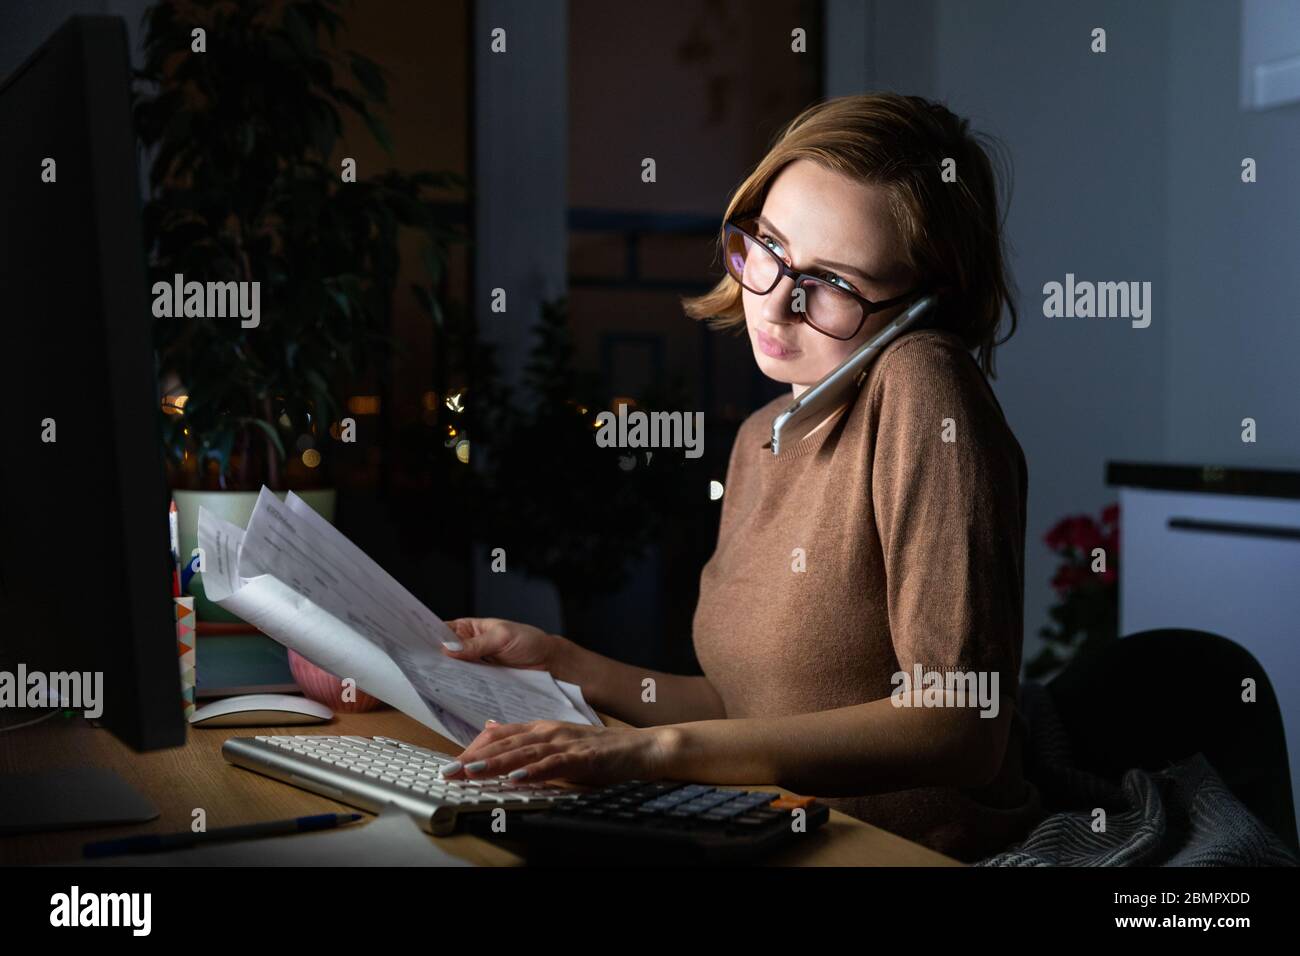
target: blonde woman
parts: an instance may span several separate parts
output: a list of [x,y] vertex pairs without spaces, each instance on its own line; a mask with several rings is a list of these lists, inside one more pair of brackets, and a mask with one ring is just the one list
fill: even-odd
[[[761,372],[792,389],[745,420],[730,454],[717,548],[702,572],[693,638],[703,677],[658,673],[620,663],[529,625],[489,617],[449,621],[460,640],[444,649],[452,657],[548,671],[581,686],[590,704],[634,726],[601,729],[564,723],[490,724],[451,767],[451,777],[561,778],[590,784],[632,779],[674,779],[720,784],[776,783],[958,858],[972,861],[1018,840],[1041,815],[1038,794],[1022,775],[1023,724],[1015,706],[1022,647],[1023,559],[1027,473],[1024,457],[984,376],[994,374],[993,351],[1005,310],[1013,333],[1017,317],[1005,274],[995,176],[986,151],[957,116],[917,96],[857,95],[818,103],[794,119],[729,202],[720,239],[727,274],[709,294],[683,302],[692,317],[745,328]],[[925,292],[936,295],[928,330],[902,335],[881,353],[854,399],[777,458],[766,445],[774,416]],[[921,694],[910,678],[930,673],[971,673],[993,691],[979,703],[948,693]],[[654,702],[643,701],[643,680],[655,680]]]

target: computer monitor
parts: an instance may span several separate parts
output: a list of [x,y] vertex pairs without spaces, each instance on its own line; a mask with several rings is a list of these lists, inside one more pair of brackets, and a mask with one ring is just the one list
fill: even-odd
[[[137,751],[181,745],[185,737],[172,598],[167,491],[159,424],[159,401],[141,224],[137,150],[130,113],[130,66],[125,26],[119,17],[76,17],[66,23],[0,86],[0,310],[4,318],[0,348],[0,613],[0,672],[102,674],[102,725]],[[0,729],[31,720],[31,711],[0,707]],[[6,749],[21,748],[24,729],[0,734]]]

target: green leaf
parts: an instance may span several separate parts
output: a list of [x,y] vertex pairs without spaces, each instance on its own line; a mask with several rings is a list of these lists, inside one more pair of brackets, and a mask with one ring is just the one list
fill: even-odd
[[365,122],[376,140],[391,157],[395,152],[390,133],[384,123],[368,111],[364,115]]
[[354,51],[350,53],[351,69],[354,76],[371,99],[381,102],[387,102],[387,91],[386,82],[379,66],[366,57]]
[[340,289],[327,285],[326,292],[334,303],[337,305],[344,318],[351,320],[354,312],[354,305],[352,299]]
[[426,243],[422,248],[422,256],[425,269],[432,284],[436,286],[441,280],[443,272],[444,261],[442,256],[432,243]]
[[282,27],[285,34],[298,53],[304,56],[310,56],[316,52],[317,46],[314,31],[294,5],[289,5],[284,8]]
[[275,427],[264,419],[252,417],[243,417],[238,420],[241,425],[256,427],[269,437],[281,460],[286,458],[285,448]]

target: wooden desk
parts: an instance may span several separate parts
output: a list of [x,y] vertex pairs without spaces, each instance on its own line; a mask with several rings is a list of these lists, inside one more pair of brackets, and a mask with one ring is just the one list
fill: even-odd
[[[190,729],[185,747],[136,755],[105,730],[91,726],[82,719],[55,718],[14,732],[0,749],[0,773],[36,772],[68,766],[100,766],[114,771],[154,802],[162,816],[144,824],[0,837],[0,863],[57,863],[79,861],[83,843],[144,833],[189,831],[194,807],[205,808],[208,828],[352,809],[338,802],[228,764],[219,751],[227,737],[259,734],[309,734],[386,736],[444,752],[458,753],[461,748],[396,710],[385,709],[365,714],[342,715],[327,724],[279,728]],[[765,861],[768,865],[879,866],[959,866],[959,862],[834,810],[828,822],[795,846]],[[477,837],[459,834],[435,839],[449,852],[479,865],[514,866],[524,862],[520,857]]]

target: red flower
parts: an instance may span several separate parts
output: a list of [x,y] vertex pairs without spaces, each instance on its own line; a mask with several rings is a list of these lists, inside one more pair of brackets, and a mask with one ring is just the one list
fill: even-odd
[[1076,589],[1087,580],[1089,573],[1086,569],[1070,565],[1062,565],[1058,569],[1051,583],[1061,597]]
[[1103,545],[1101,530],[1093,519],[1085,514],[1064,518],[1049,531],[1044,540],[1051,549],[1059,552],[1071,548],[1088,555],[1093,548]]
[[1044,540],[1048,547],[1054,551],[1062,551],[1067,545],[1070,534],[1070,528],[1074,518],[1068,517],[1060,520],[1046,534]]
[[1100,525],[1089,515],[1068,516],[1062,519],[1048,531],[1043,539],[1049,548],[1057,552],[1065,552],[1072,549],[1082,557],[1090,558],[1093,550],[1100,547],[1105,549],[1109,559],[1117,553],[1119,541],[1118,506],[1112,504],[1103,510]]
[[1086,557],[1090,557],[1093,549],[1102,546],[1102,531],[1090,516],[1080,516],[1074,520],[1069,540],[1069,544]]

